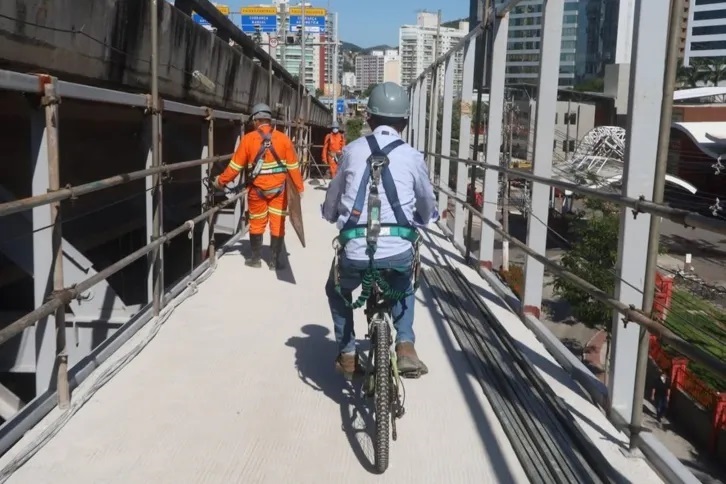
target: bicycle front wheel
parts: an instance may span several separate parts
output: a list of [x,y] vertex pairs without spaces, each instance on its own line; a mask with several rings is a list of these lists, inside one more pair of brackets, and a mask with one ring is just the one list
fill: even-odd
[[383,320],[376,323],[375,340],[375,421],[376,425],[375,446],[375,466],[378,472],[383,473],[389,465],[390,425],[390,407],[392,387],[391,382],[391,370],[390,349],[391,335],[389,325]]

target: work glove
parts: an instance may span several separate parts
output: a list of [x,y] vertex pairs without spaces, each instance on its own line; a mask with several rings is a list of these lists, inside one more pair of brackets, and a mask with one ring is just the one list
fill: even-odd
[[222,186],[219,182],[219,175],[212,180],[212,185],[215,189],[220,190],[222,190],[223,187]]

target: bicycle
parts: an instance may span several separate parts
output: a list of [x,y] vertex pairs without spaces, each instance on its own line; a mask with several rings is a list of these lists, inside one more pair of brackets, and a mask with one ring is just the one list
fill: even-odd
[[393,333],[393,323],[392,310],[394,302],[387,299],[384,295],[386,291],[380,287],[379,280],[374,280],[371,289],[371,294],[367,301],[365,312],[368,324],[368,333],[365,338],[371,341],[366,360],[363,393],[366,397],[374,399],[374,407],[376,427],[375,434],[375,466],[378,472],[383,473],[388,468],[390,439],[397,440],[396,419],[402,418],[405,413],[404,401],[401,397],[402,382],[398,370]]

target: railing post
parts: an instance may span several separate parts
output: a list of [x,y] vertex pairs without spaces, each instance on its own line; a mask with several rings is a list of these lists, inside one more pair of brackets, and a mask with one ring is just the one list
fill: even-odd
[[[58,127],[59,123],[58,114],[58,105],[59,101],[55,88],[55,78],[44,85],[44,95],[42,102],[45,112],[48,160],[48,192],[53,192],[60,189],[59,144]],[[68,379],[68,357],[66,337],[65,306],[56,309],[55,316],[56,347],[55,376],[55,384],[58,394],[58,407],[63,410],[67,409],[70,404],[70,389]],[[53,293],[58,293],[64,290],[63,256],[62,243],[62,225],[61,202],[54,202],[49,204],[50,214],[50,222],[52,226],[52,241]]]
[[426,149],[429,154],[428,156],[429,174],[431,180],[435,181],[435,165],[437,159],[435,155],[437,151],[437,135],[438,113],[439,98],[438,93],[438,74],[439,68],[437,67],[432,70],[432,79],[430,85],[430,96],[431,94],[430,105],[429,124],[427,148]]
[[417,80],[412,90],[411,107],[411,115],[409,124],[410,128],[410,143],[412,147],[417,148],[417,141],[419,134],[419,125],[418,121],[420,109],[420,84]]
[[[505,83],[505,71],[507,44],[509,13],[495,19],[495,23],[490,58],[491,64],[487,70],[490,74],[490,90],[489,109],[487,125],[487,140],[485,161],[489,164],[499,164],[502,133],[503,114]],[[499,193],[499,172],[487,168],[484,175],[482,215],[487,219],[496,222]],[[481,223],[479,258],[479,265],[491,270],[493,266],[495,231],[485,223]]]
[[[207,114],[205,118],[205,122],[202,127],[202,135],[203,145],[201,155],[202,158],[213,157],[215,153],[214,146],[214,111],[210,108],[206,108]],[[205,253],[213,264],[216,255],[215,241],[214,234],[214,214],[210,214],[203,227],[201,238],[201,252],[203,258]],[[201,196],[202,212],[213,206],[213,196],[214,192],[203,179],[211,179],[212,164],[204,164],[200,166],[202,179]]]
[[[638,199],[642,195],[647,201],[652,199],[656,161],[659,138],[659,121],[662,109],[664,73],[669,17],[669,9],[664,7],[662,0],[642,0],[636,3],[635,25],[628,105],[628,119],[623,174],[622,195]],[[623,303],[638,308],[642,308],[648,249],[647,244],[651,216],[643,213],[634,218],[632,209],[623,207],[620,212],[620,224],[618,254],[616,266],[615,297]],[[620,315],[613,314],[612,325],[612,343],[609,389],[611,411],[616,410],[631,426],[637,417],[633,404],[635,393],[634,389],[638,350],[641,334],[640,326],[623,322]]]
[[[459,136],[458,157],[462,159],[470,159],[472,97],[474,84],[475,62],[477,38],[472,36],[466,43],[464,55],[462,74],[462,88],[460,104],[460,125]],[[467,249],[464,244],[463,224],[465,211],[463,206],[457,202],[455,209],[453,231],[454,245],[465,254]],[[461,163],[457,163],[456,196],[462,199],[468,199],[466,190],[468,165]]]
[[424,152],[426,148],[426,127],[427,107],[428,83],[425,77],[423,77],[420,82],[419,93],[418,118],[418,128],[417,130],[419,133],[417,137],[416,149],[422,152]]
[[[149,0],[151,32],[151,93],[152,137],[151,141],[152,153],[152,166],[157,167],[161,165],[161,123],[158,84],[159,45],[158,38],[158,0]],[[163,250],[161,246],[152,251],[153,271],[153,315],[158,316],[163,305],[163,269],[162,258]],[[153,192],[153,217],[152,240],[156,240],[161,236],[162,228],[162,194],[161,175],[156,174],[152,176]]]
[[[45,205],[32,208],[32,250],[34,297],[34,307],[39,307],[45,303],[53,289],[53,254],[51,212]],[[49,187],[49,136],[44,109],[31,112],[31,159],[34,164],[31,187],[33,196],[47,194]],[[34,337],[35,357],[35,393],[39,395],[49,389],[54,379],[53,371],[55,366],[56,348],[54,329],[48,317],[43,317],[35,323]],[[41,78],[41,82],[47,82],[47,78]]]
[[[232,234],[235,234],[239,231],[244,231],[245,229],[243,222],[243,217],[246,210],[246,197],[242,197],[241,199],[236,201],[234,205],[233,219],[236,224]],[[239,131],[236,138],[234,148],[235,153],[244,135],[244,122],[241,122],[239,126]],[[243,184],[245,175],[244,171],[240,175],[237,182],[238,186]],[[289,108],[286,108],[286,122],[289,122]]]
[[[554,140],[554,131],[553,120],[555,119],[559,73],[563,17],[564,9],[564,0],[548,0],[543,7],[543,14],[539,66],[540,75],[538,84],[534,142],[533,174],[550,179],[552,172],[552,148]],[[528,209],[527,245],[541,255],[546,255],[546,248],[548,225],[550,187],[540,183],[532,183],[531,205]],[[528,255],[526,260],[523,302],[523,310],[539,319],[544,279],[544,265]]]
[[[451,152],[452,124],[452,120],[454,96],[454,84],[455,64],[453,55],[446,60],[445,65],[443,103],[442,138],[440,154],[444,156],[450,156]],[[450,189],[449,182],[451,175],[450,164],[450,160],[443,157],[439,159],[440,166],[439,171],[439,185],[444,187]],[[442,219],[446,219],[446,212],[448,209],[448,203],[449,197],[442,192],[438,193],[438,210]]]
[[[682,0],[671,0],[664,77],[663,89],[661,99],[661,110],[658,146],[654,171],[652,201],[663,204],[670,139],[673,97],[678,59],[683,5]],[[631,422],[630,449],[633,450],[642,425],[643,399],[646,385],[648,354],[648,333],[644,328],[640,328],[640,337],[636,367],[633,407],[633,412]],[[658,250],[660,243],[660,217],[650,216],[649,231],[643,290],[643,312],[653,315],[656,287]]]

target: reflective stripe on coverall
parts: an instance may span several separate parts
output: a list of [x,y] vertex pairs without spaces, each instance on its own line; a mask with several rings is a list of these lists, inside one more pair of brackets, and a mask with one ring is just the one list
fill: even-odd
[[[272,129],[271,125],[263,125],[258,129],[266,134],[271,134],[271,146],[279,157],[282,166],[278,163],[270,150],[264,151],[262,169],[249,187],[248,200],[250,223],[249,232],[253,235],[263,235],[269,219],[271,236],[284,237],[285,227],[284,218],[287,213],[286,173],[288,172],[298,192],[303,193],[304,187],[295,151],[292,142],[284,133]],[[244,136],[226,169],[219,178],[219,184],[224,185],[235,179],[242,169],[251,171],[257,162],[257,156],[263,143],[262,137],[258,131],[253,131]]]

